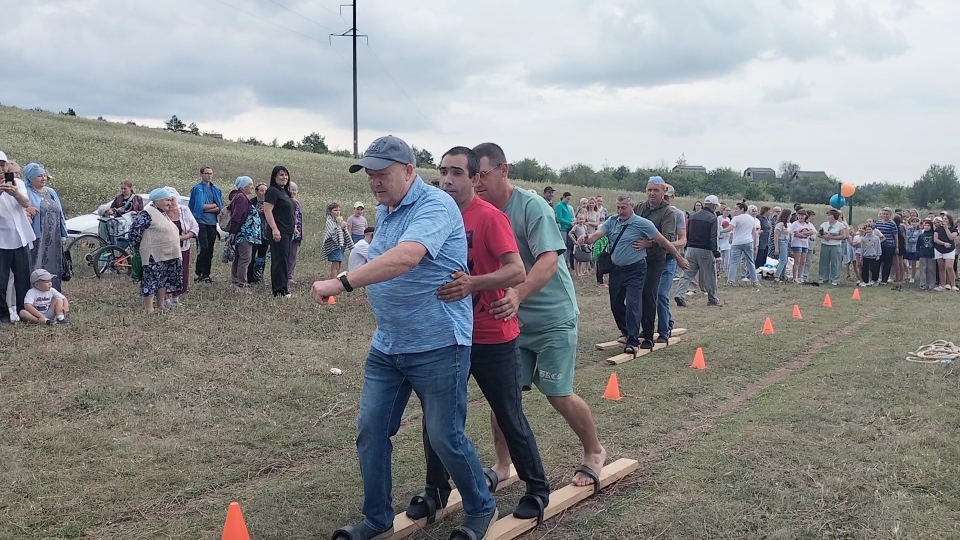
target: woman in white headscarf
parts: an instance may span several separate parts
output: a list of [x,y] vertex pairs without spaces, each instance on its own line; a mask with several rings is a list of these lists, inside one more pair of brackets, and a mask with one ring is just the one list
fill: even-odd
[[63,246],[67,237],[65,221],[61,201],[55,190],[48,185],[48,173],[41,164],[31,163],[23,168],[23,177],[27,184],[31,207],[27,209],[27,213],[32,215],[32,228],[37,238],[30,253],[31,261],[31,270],[45,269],[53,274],[52,287],[62,291],[61,276],[64,269],[64,254]]
[[[157,309],[164,309],[167,292],[180,291],[183,287],[183,270],[180,233],[177,227],[166,214],[171,207],[178,204],[172,192],[166,188],[157,188],[151,192],[149,197],[151,204],[134,217],[129,233],[131,245],[139,252],[143,267],[142,278],[140,284],[145,312],[152,314]],[[154,303],[155,296],[157,301],[156,309]]]
[[171,296],[167,298],[164,307],[171,307],[179,304],[179,299],[188,289],[190,265],[191,239],[196,238],[199,232],[199,225],[188,206],[181,203],[181,197],[176,189],[169,186],[165,188],[172,193],[176,204],[170,206],[165,215],[176,225],[180,234],[181,248],[181,256],[183,271],[183,284],[181,289],[177,291],[171,291]]

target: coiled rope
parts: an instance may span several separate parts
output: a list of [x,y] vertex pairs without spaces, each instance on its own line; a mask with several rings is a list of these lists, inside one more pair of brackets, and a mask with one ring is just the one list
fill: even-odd
[[948,363],[960,357],[960,348],[953,343],[943,340],[938,340],[929,344],[921,346],[915,352],[911,352],[906,358],[907,361],[919,363]]

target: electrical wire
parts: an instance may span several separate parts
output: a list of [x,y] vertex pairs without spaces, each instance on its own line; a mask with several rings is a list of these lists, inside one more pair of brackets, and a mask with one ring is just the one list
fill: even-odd
[[336,30],[309,18],[273,0],[266,0],[271,3],[301,18],[316,25],[335,33],[337,32]]
[[404,96],[418,112],[432,129],[436,131],[440,131],[438,129],[409,96],[394,76],[387,69],[369,46],[369,44],[365,44],[365,48],[370,54],[378,65],[388,76],[394,83]]
[[328,43],[309,35],[301,33],[256,15],[221,0],[213,0],[219,3],[238,11],[261,21],[308,39],[327,45],[330,45]]

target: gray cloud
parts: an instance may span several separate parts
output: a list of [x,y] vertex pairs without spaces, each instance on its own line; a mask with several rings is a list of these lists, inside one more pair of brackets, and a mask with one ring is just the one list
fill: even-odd
[[703,0],[677,0],[670,2],[622,2],[620,11],[594,12],[593,20],[571,29],[571,38],[559,44],[561,52],[546,62],[530,67],[531,78],[535,83],[566,85],[652,86],[703,79],[731,73],[758,59],[782,59],[801,61],[828,56],[851,56],[879,60],[903,53],[907,48],[903,34],[889,27],[865,5],[836,0],[833,17],[819,23],[814,14],[804,11],[801,3],[784,0],[779,5],[755,0],[736,0],[720,3]]
[[811,95],[811,86],[800,79],[792,81],[788,81],[778,85],[769,86],[764,88],[764,100],[771,103],[779,103],[793,101],[805,98]]

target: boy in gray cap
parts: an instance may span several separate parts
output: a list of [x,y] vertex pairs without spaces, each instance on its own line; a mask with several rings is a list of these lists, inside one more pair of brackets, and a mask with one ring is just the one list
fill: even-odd
[[37,269],[31,273],[30,280],[33,286],[27,293],[24,300],[24,308],[19,314],[22,321],[32,323],[49,325],[66,323],[66,316],[69,312],[69,303],[66,297],[52,286],[54,276],[45,269]]

